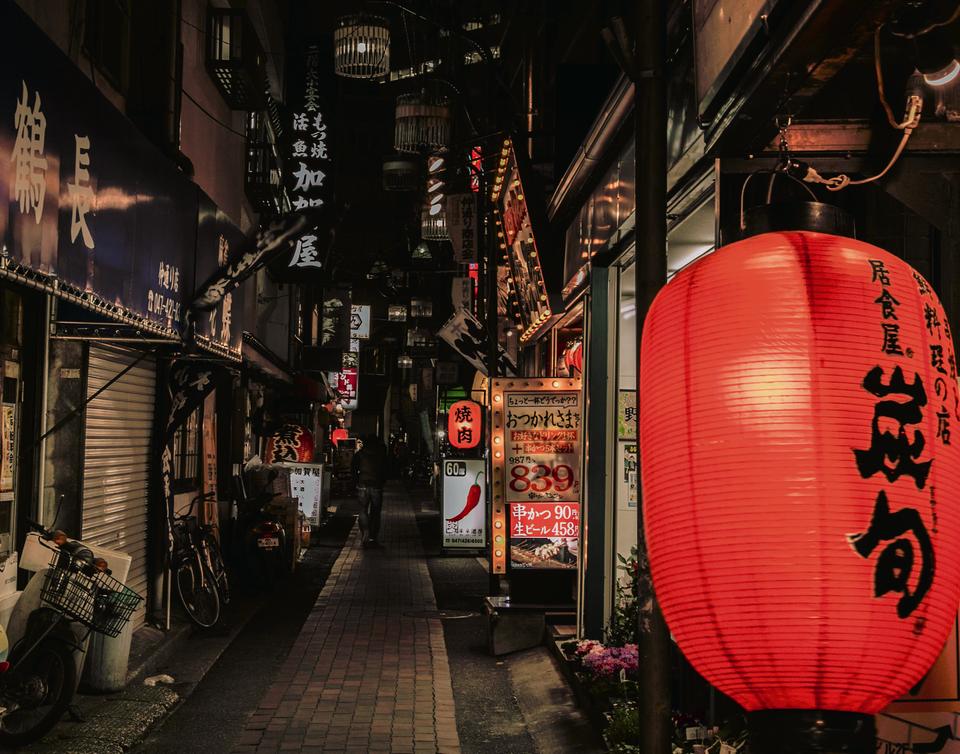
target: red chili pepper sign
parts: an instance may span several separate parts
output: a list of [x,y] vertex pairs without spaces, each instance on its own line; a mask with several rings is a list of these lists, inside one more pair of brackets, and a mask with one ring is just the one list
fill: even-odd
[[478,482],[479,478],[484,473],[479,471],[475,478],[475,482],[469,489],[465,505],[461,512],[446,520],[452,522],[456,522],[466,517],[478,504],[481,498],[482,490]]

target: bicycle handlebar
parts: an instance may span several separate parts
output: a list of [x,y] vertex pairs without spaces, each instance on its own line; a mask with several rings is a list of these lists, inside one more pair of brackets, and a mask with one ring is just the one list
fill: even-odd
[[175,515],[173,519],[180,521],[190,518],[193,514],[194,507],[202,500],[210,500],[215,499],[216,495],[215,491],[211,491],[194,497],[191,501],[186,512],[180,515]]

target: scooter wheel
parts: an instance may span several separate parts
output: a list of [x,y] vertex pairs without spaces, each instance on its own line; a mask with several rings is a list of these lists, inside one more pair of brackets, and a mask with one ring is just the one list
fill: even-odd
[[[9,703],[16,703],[18,708],[0,717],[0,744],[4,747],[19,747],[38,740],[51,730],[66,711],[72,699],[76,685],[76,667],[73,652],[66,644],[55,639],[46,639],[21,660],[16,645],[10,657],[11,669],[2,676],[2,696]],[[19,647],[22,652],[25,645],[21,642]]]

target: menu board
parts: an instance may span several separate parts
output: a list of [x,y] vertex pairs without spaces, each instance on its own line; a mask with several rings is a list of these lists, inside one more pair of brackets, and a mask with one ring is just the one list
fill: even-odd
[[582,415],[579,380],[503,379],[494,381],[494,547],[494,561],[499,550],[505,559],[504,548],[496,548],[497,511],[502,510],[508,538],[510,567],[514,569],[573,569],[577,567],[580,531]]

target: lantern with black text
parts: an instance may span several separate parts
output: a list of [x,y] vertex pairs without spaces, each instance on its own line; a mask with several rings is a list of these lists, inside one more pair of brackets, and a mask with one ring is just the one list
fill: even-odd
[[645,533],[656,593],[671,631],[687,658],[705,678],[750,712],[751,752],[873,751],[873,715],[917,684],[938,656],[955,620],[960,592],[960,445],[956,364],[949,325],[933,288],[903,260],[866,243],[819,232],[767,233],[727,246],[684,269],[658,294],[645,320],[640,359],[640,435]]
[[482,408],[474,402],[465,400],[453,403],[448,412],[448,440],[452,447],[461,450],[467,450],[477,447],[482,437]]
[[313,461],[314,445],[312,433],[303,426],[291,424],[285,424],[275,431],[267,441],[265,455],[265,463],[270,464],[284,462],[301,463]]

